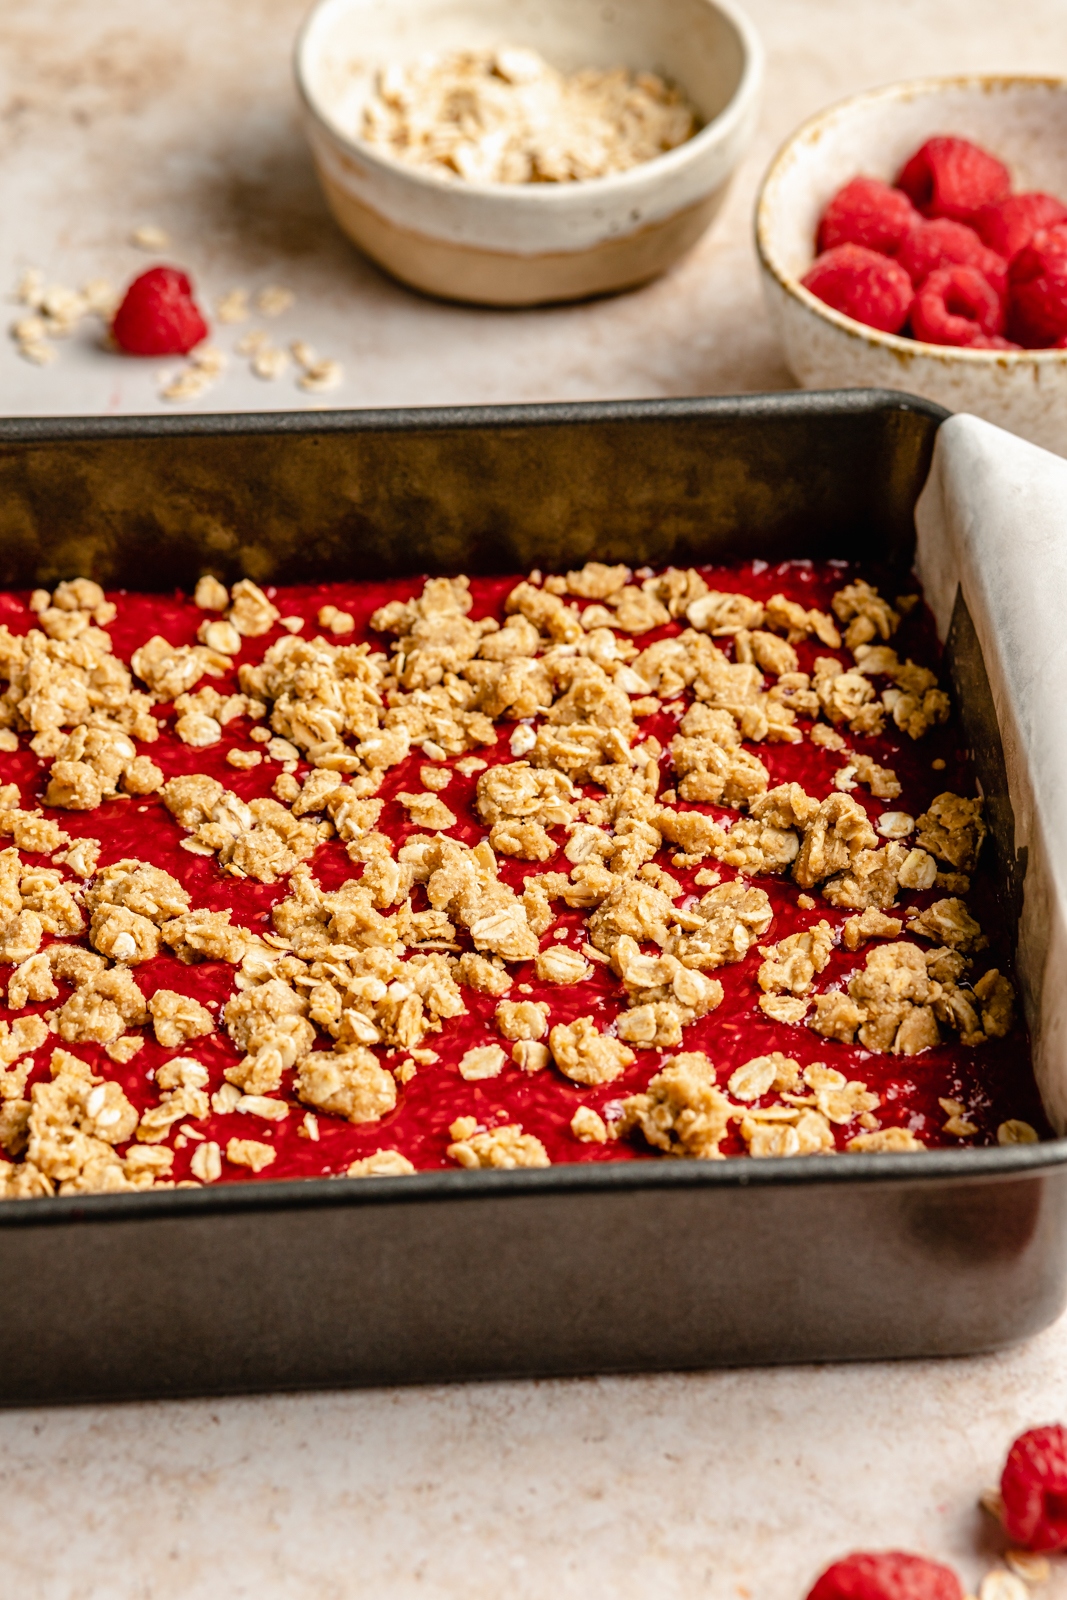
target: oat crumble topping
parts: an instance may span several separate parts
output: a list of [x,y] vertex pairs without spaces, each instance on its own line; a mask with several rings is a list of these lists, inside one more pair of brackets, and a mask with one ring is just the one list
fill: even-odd
[[[7,603],[0,629],[0,755],[18,780],[0,785],[0,945],[8,1012],[0,1022],[0,1192],[9,1197],[129,1190],[296,1172],[372,1177],[406,1174],[430,1165],[501,1168],[630,1156],[700,1158],[921,1150],[931,1143],[1031,1142],[1043,1125],[1034,1092],[983,1087],[982,1068],[1017,1031],[1014,989],[977,886],[986,825],[952,745],[949,699],[919,653],[918,619],[858,577],[804,591],[794,568],[748,594],[694,570],[645,575],[592,561],[569,573],[481,589],[461,577],[400,586],[373,609],[355,584],[285,594],[205,573],[176,625],[153,625],[150,604],[79,578]],[[904,1057],[929,1061],[902,1105],[890,1062]],[[915,762],[910,746],[929,737],[947,755]]]

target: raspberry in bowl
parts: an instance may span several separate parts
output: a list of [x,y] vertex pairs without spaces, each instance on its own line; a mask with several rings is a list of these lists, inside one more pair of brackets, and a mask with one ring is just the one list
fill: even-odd
[[[904,82],[856,96],[811,118],[780,150],[763,182],[757,206],[756,228],[764,294],[788,364],[803,387],[880,387],[911,391],[956,410],[969,411],[1061,454],[1067,454],[1067,350],[1061,347],[1060,309],[1067,324],[1067,79],[978,75]],[[858,249],[872,253],[862,272],[837,252]],[[914,290],[905,316],[900,311],[908,293],[905,276]]]

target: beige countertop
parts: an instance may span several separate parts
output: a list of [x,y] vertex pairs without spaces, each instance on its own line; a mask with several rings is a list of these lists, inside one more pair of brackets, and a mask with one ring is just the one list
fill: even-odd
[[[1067,1415],[1067,1320],[1018,1351],[968,1362],[808,1368],[0,1413],[5,1591],[33,1600],[347,1600],[354,1596],[587,1600],[799,1600],[819,1566],[850,1547],[902,1545],[955,1561],[973,1587],[996,1550],[975,1502],[1016,1430]],[[809,112],[855,89],[917,73],[977,69],[1067,71],[1067,3],[1041,0],[748,0],[770,54],[763,129],[714,231],[672,275],[641,292],[599,304],[527,313],[474,312],[422,301],[384,279],[340,238],[325,214],[297,128],[287,62],[301,0],[6,0],[0,45],[0,290],[28,264],[69,285],[103,273],[119,283],[146,263],[125,241],[138,222],[162,224],[210,300],[232,287],[284,283],[298,296],[271,335],[303,338],[344,363],[345,381],[329,405],[370,406],[741,392],[788,385],[760,304],[749,228],[753,192],[774,146]],[[131,413],[159,409],[156,363],[127,363],[97,347],[86,328],[43,370],[0,344],[0,413]],[[316,404],[287,378],[263,383],[237,359],[195,410],[283,408]],[[1042,1593],[1067,1596],[1067,1569]],[[217,342],[230,349],[241,328],[224,328]]]

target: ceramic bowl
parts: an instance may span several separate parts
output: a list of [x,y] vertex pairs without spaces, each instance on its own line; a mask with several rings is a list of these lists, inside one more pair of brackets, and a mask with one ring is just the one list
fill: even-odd
[[909,81],[858,95],[812,117],[779,151],[762,185],[756,211],[757,244],[767,305],[790,368],[803,387],[889,387],[928,397],[953,410],[970,412],[1067,456],[1067,351],[984,352],[938,346],[870,329],[831,309],[800,285],[815,256],[814,241],[818,216],[835,191],[856,174],[892,180],[907,156],[934,134],[960,135],[985,146],[1009,166],[1016,190],[1042,189],[1067,200],[1067,79],[986,75]]
[[[504,307],[570,300],[636,286],[664,271],[700,238],[722,203],[730,177],[754,135],[762,74],[762,48],[752,25],[730,0],[320,0],[302,29],[294,56],[307,133],[326,198],[339,224],[358,246],[393,275],[416,288],[449,299]],[[533,48],[561,70],[618,65],[660,72],[681,85],[705,124],[686,144],[619,175],[565,184],[471,183],[417,170],[361,141],[362,110],[380,67],[431,52],[495,47],[506,43]]]

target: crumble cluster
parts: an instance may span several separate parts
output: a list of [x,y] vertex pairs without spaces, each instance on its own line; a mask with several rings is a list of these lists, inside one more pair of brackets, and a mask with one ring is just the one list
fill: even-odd
[[[637,584],[628,568],[592,562],[564,577],[521,581],[506,598],[505,621],[473,620],[467,579],[429,579],[418,597],[385,605],[370,620],[390,650],[347,642],[352,614],[324,606],[312,640],[253,583],[201,578],[195,600],[205,615],[194,646],[152,636],[121,663],[105,630],[116,610],[87,579],[32,596],[37,625],[22,637],[0,628],[0,726],[11,750],[23,734],[47,770],[45,805],[92,812],[111,796],[160,794],[188,853],[213,859],[224,876],[286,886],[263,934],[233,924],[232,912],[199,907],[174,876],[133,856],[99,869],[100,841],[71,838],[8,785],[0,793],[0,946],[10,1010],[51,1006],[0,1025],[0,1192],[11,1197],[167,1186],[178,1140],[195,1143],[190,1183],[217,1182],[225,1162],[259,1173],[276,1159],[271,1144],[235,1134],[223,1147],[196,1127],[212,1113],[281,1122],[296,1111],[284,1088],[287,1073],[311,1141],[323,1116],[370,1124],[389,1114],[471,992],[493,999],[496,1035],[466,1050],[457,1066],[464,1082],[553,1070],[584,1090],[611,1084],[648,1049],[672,1051],[642,1093],[574,1112],[570,1131],[583,1144],[625,1139],[668,1156],[714,1159],[734,1128],[753,1157],[833,1152],[839,1126],[851,1151],[924,1149],[908,1129],[880,1125],[880,1099],[863,1080],[774,1051],[741,1064],[722,1087],[707,1053],[685,1049],[685,1029],[723,1004],[719,971],[756,952],[763,1015],[877,1053],[911,1057],[954,1035],[968,1048],[1009,1033],[1015,1000],[1008,977],[980,960],[987,941],[965,900],[986,832],[979,801],[945,791],[920,816],[885,809],[872,825],[854,790],[898,802],[897,775],[849,744],[893,725],[915,741],[948,716],[948,698],[929,669],[901,659],[889,643],[912,596],[891,605],[862,580],[841,587],[828,613],[711,589],[697,571],[671,570]],[[245,801],[203,772],[170,778],[135,748],[160,733],[153,707],[166,708],[178,739],[193,750],[219,744],[235,717],[250,718],[256,750],[227,753],[236,768],[269,756],[279,768],[272,799]],[[463,1115],[452,1122],[448,1157],[464,1167],[547,1166],[545,1144],[515,1122],[493,1127]],[[220,961],[233,967],[233,991],[217,1018],[194,998],[166,988],[145,996],[134,973],[165,950],[187,965]],[[142,1048],[146,1029],[176,1054],[155,1073],[160,1100],[143,1113],[67,1047],[93,1043],[124,1065]],[[754,746],[807,739],[842,758],[831,794],[820,802],[796,783],[774,785]],[[624,1007],[612,1023],[591,1014],[560,1022],[513,969],[527,964],[546,994],[608,972]],[[772,900],[749,876],[792,880],[802,910],[825,905],[854,913],[835,928],[824,918],[774,941]],[[415,828],[399,843],[380,828],[385,774],[419,750],[421,790],[396,795]],[[240,1055],[216,1091],[190,1048],[221,1028]],[[475,778],[476,842],[450,837],[459,820],[446,798],[454,769]],[[342,843],[354,875],[329,891],[313,875],[314,852],[329,837]],[[201,683],[231,671],[243,642],[283,627],[258,664],[240,664],[236,695]],[[399,1150],[382,1149],[350,1166],[350,1176],[402,1175],[415,1169]],[[866,956],[842,986],[814,992],[837,946]],[[943,1099],[946,1132],[964,1139],[978,1132],[959,1102]],[[666,707],[678,724],[667,750],[639,724]],[[580,948],[553,941],[561,909],[585,919]],[[27,1088],[34,1053],[55,1035],[49,1081]],[[803,673],[795,646],[811,638],[828,651]],[[1002,1143],[1038,1137],[1026,1122],[1001,1124]],[[534,866],[516,889],[500,871],[506,859]],[[686,626],[639,649],[632,639],[675,621]],[[907,906],[910,893],[944,891],[922,910]],[[662,857],[706,891],[690,896]],[[562,850],[567,870],[540,870]],[[719,821],[690,804],[724,807]]]

